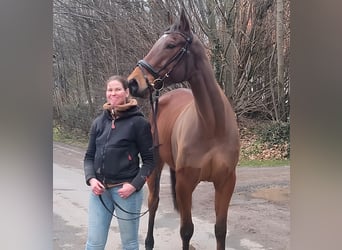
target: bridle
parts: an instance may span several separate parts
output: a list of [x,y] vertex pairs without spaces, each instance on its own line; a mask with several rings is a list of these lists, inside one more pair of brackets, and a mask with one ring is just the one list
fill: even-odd
[[[170,34],[172,33],[181,35],[185,39],[185,43],[183,47],[172,57],[158,70],[157,70],[151,65],[143,59],[138,61],[137,65],[141,70],[144,76],[147,85],[150,92],[150,101],[152,112],[152,127],[154,128],[153,135],[153,146],[155,159],[159,160],[159,154],[158,150],[159,146],[158,130],[157,125],[157,120],[158,106],[160,91],[163,88],[165,79],[169,77],[172,72],[184,57],[188,51],[189,47],[192,42],[192,35],[188,36],[185,34],[178,31],[168,31],[163,34]],[[145,74],[145,70],[152,75],[154,79],[152,83],[149,82],[148,78]],[[161,72],[165,70],[171,63],[174,63],[170,70],[161,77]]]
[[[144,76],[147,85],[150,92],[150,103],[152,111],[152,127],[154,128],[153,133],[153,146],[154,156],[156,160],[159,160],[159,153],[158,149],[160,145],[159,144],[157,122],[158,106],[160,91],[163,88],[165,79],[169,77],[172,72],[184,57],[188,51],[189,47],[192,42],[192,35],[188,36],[182,32],[176,31],[167,31],[163,34],[172,34],[172,33],[181,35],[185,39],[185,43],[183,47],[172,57],[158,70],[157,70],[151,65],[143,59],[138,61],[137,65],[141,70]],[[152,83],[149,82],[148,78],[145,74],[145,70],[151,74],[154,78]],[[160,73],[166,69],[171,63],[174,63],[170,70],[162,76]]]
[[[167,31],[169,32],[164,32],[164,34],[168,34],[175,33],[180,35],[185,39],[185,43],[183,47],[171,58],[167,61],[167,63],[158,70],[154,69],[150,64],[143,59],[138,61],[137,66],[144,72],[143,68],[144,69],[150,73],[154,78],[154,80],[151,84],[145,74],[145,80],[147,84],[149,87],[154,89],[155,90],[161,90],[163,87],[164,80],[169,77],[172,72],[176,67],[188,51],[188,49],[192,42],[192,38],[191,36],[187,36],[184,34],[180,32],[176,31]],[[159,74],[163,71],[173,62],[175,62],[172,68],[166,73],[162,76]]]

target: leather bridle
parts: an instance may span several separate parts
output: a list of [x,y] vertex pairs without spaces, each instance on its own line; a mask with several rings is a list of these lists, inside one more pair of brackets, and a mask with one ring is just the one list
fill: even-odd
[[[169,31],[164,33],[164,34],[168,34],[175,33],[180,35],[185,39],[185,43],[184,45],[172,58],[168,60],[166,64],[162,66],[159,70],[154,69],[150,64],[143,59],[138,61],[137,66],[142,69],[144,69],[150,73],[154,78],[154,80],[151,84],[148,80],[146,76],[145,77],[146,82],[149,87],[151,87],[156,90],[161,90],[163,87],[164,80],[169,77],[172,72],[182,59],[187,52],[190,45],[191,45],[192,41],[192,37],[189,36],[189,37],[184,34],[180,32],[174,31]],[[170,70],[162,76],[159,74],[163,71],[173,62],[175,62]]]

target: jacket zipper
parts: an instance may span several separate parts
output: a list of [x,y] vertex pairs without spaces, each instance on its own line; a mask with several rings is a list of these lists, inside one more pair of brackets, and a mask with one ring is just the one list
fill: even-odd
[[111,111],[112,121],[112,123],[111,128],[114,129],[115,129],[115,113],[113,108]]
[[[103,184],[107,184],[106,183],[104,172],[104,168],[105,152],[106,146],[109,140],[110,134],[111,134],[111,130],[114,129],[115,127],[115,123],[114,125],[115,119],[114,115],[112,118],[111,127],[112,129],[109,129],[106,140],[106,142],[103,149],[102,156],[102,168],[103,180]],[[113,114],[113,109],[112,112]]]

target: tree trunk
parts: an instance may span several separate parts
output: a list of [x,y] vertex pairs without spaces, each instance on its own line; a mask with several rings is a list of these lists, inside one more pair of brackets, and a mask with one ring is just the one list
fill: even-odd
[[89,80],[89,72],[88,59],[85,57],[82,44],[82,39],[78,30],[76,28],[76,35],[78,42],[80,46],[79,49],[80,49],[81,65],[81,69],[83,81],[84,88],[87,100],[89,107],[89,111],[91,116],[94,115],[95,111],[93,104],[91,95],[90,91]]
[[278,98],[279,109],[280,119],[284,118],[285,117],[286,118],[285,114],[284,103],[284,57],[284,41],[283,20],[283,0],[277,0],[276,3],[276,28],[277,58],[277,71],[278,93]]

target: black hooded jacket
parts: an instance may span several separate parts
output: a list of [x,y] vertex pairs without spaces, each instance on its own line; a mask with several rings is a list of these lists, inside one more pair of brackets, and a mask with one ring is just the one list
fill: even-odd
[[[90,132],[88,148],[84,158],[84,167],[86,183],[90,185],[89,180],[94,177],[106,184],[113,184],[125,182],[130,182],[138,191],[142,188],[147,178],[151,173],[154,167],[153,151],[152,148],[153,145],[150,125],[136,105],[125,111],[121,112],[119,117],[114,120],[107,109],[93,121]],[[142,165],[140,168],[139,153],[142,161]]]

